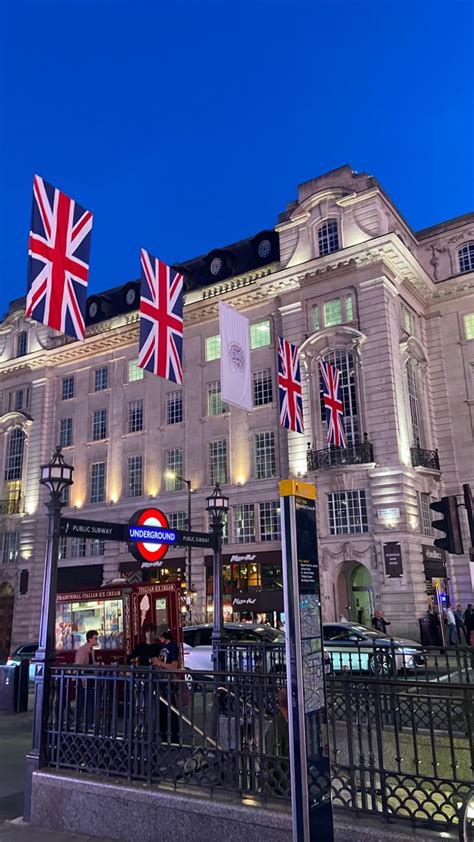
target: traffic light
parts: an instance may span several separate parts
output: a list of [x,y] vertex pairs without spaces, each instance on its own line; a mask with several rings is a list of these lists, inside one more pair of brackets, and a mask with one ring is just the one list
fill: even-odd
[[456,497],[453,495],[442,498],[438,501],[430,503],[430,509],[443,516],[439,519],[432,522],[432,527],[437,530],[445,533],[446,537],[434,539],[435,546],[452,554],[463,554],[463,547],[459,515]]

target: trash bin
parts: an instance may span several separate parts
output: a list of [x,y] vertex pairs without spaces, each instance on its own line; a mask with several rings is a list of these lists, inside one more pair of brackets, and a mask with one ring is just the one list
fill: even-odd
[[15,710],[19,712],[24,712],[28,710],[29,679],[29,667],[30,665],[28,660],[22,660],[20,664],[17,668],[19,673],[16,700],[16,706]]
[[12,712],[16,711],[18,693],[19,677],[19,665],[2,665],[0,668],[0,711]]
[[419,619],[420,636],[421,644],[425,646],[429,646],[432,645],[430,623],[428,617],[424,617]]

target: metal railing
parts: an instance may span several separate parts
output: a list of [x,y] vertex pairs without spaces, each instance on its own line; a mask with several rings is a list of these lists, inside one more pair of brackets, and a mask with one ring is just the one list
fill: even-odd
[[6,499],[0,500],[0,515],[6,515],[19,514],[24,511],[23,507],[23,503],[21,497],[15,499]]
[[411,458],[413,467],[424,467],[433,470],[440,471],[440,467],[438,449],[434,450],[428,450],[421,447],[418,439],[416,445],[411,448]]
[[367,434],[364,434],[364,441],[353,444],[349,444],[346,448],[333,446],[319,450],[312,450],[308,442],[307,459],[307,470],[311,471],[348,465],[366,464],[374,462],[373,444],[367,440]]

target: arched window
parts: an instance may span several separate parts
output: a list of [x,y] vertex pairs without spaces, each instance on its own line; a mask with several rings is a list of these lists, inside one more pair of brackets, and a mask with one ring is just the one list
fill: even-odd
[[25,433],[21,428],[17,427],[12,430],[9,435],[7,444],[7,448],[4,477],[5,481],[9,482],[21,480],[22,476],[23,459],[25,438]]
[[328,219],[318,228],[318,238],[319,256],[323,256],[339,250],[339,244],[338,225],[336,219]]
[[21,331],[16,338],[16,357],[21,357],[27,354],[27,331]]
[[467,244],[460,248],[458,252],[459,270],[462,273],[474,271],[474,242]]
[[418,379],[416,366],[412,359],[408,359],[406,367],[406,372],[411,428],[414,447],[419,443],[423,446],[422,424],[421,419]]
[[[340,371],[341,394],[344,411],[344,425],[347,444],[357,444],[360,439],[360,427],[358,414],[356,376],[356,363],[355,356],[352,352],[343,350],[335,350],[325,355],[324,359]],[[323,393],[323,382],[320,374],[320,395],[321,417],[324,434],[327,434]]]

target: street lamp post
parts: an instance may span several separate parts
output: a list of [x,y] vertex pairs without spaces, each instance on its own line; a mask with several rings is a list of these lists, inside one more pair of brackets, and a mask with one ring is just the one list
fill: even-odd
[[[191,508],[192,504],[192,485],[191,481],[172,471],[167,471],[165,475],[169,478],[177,480],[185,484],[187,488],[187,519],[186,524],[188,530],[191,530],[192,520]],[[186,577],[186,589],[189,599],[192,592],[192,562],[191,547],[188,545],[187,552]],[[192,610],[191,602],[189,602],[189,620],[191,620]]]
[[40,483],[49,490],[49,499],[45,504],[48,511],[48,532],[46,550],[39,638],[39,643],[35,658],[35,692],[32,751],[27,755],[24,812],[24,819],[30,821],[31,809],[32,775],[34,771],[46,764],[46,738],[48,722],[51,678],[50,670],[55,657],[55,633],[57,578],[59,547],[61,507],[61,494],[64,488],[72,484],[73,466],[66,464],[59,445],[50,462],[40,467]]
[[212,493],[206,500],[206,507],[212,518],[212,529],[215,539],[213,561],[213,600],[214,604],[212,640],[213,648],[213,660],[214,670],[218,672],[220,665],[221,644],[223,636],[223,590],[222,567],[222,540],[224,524],[223,519],[228,509],[229,498],[222,494],[219,483],[216,483]]

